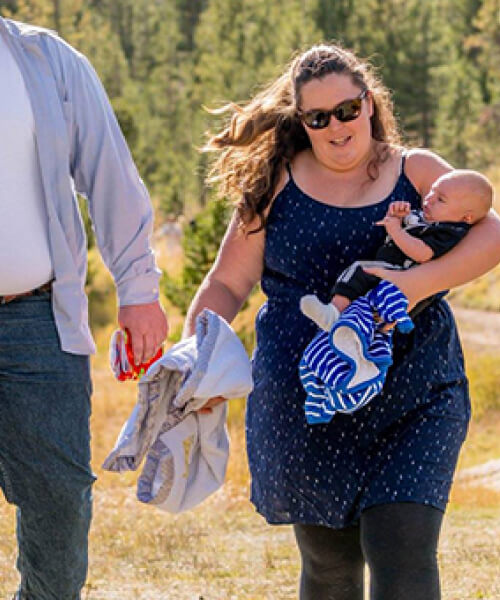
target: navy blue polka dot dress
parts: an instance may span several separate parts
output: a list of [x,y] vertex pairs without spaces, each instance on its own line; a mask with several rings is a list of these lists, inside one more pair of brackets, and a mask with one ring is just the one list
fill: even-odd
[[384,216],[391,200],[407,200],[415,210],[420,207],[420,196],[402,170],[394,189],[389,196],[377,204],[363,207],[334,207],[315,200],[300,190],[292,177],[273,203],[267,224],[262,288],[268,299],[259,311],[256,320],[257,343],[253,359],[254,389],[247,403],[247,444],[252,483],[251,498],[257,509],[270,523],[306,523],[341,528],[355,522],[364,509],[379,504],[397,502],[414,502],[428,504],[444,510],[458,454],[466,433],[470,412],[467,381],[464,372],[462,353],[451,311],[444,299],[437,300],[415,318],[415,330],[408,335],[394,334],[394,363],[388,374],[383,392],[367,406],[352,414],[336,414],[328,425],[307,425],[304,414],[305,395],[298,376],[298,363],[305,347],[317,331],[316,325],[300,312],[299,301],[302,295],[314,293],[324,302],[330,301],[330,291],[338,275],[355,260],[372,259],[384,239],[385,229],[372,224]]

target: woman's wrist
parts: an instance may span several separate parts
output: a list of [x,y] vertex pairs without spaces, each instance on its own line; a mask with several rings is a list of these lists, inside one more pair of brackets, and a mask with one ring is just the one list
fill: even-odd
[[423,265],[418,265],[406,270],[391,270],[378,267],[370,267],[364,268],[365,271],[384,280],[389,281],[398,287],[408,300],[409,304],[409,310],[416,306],[420,301],[442,290],[436,289],[429,285],[429,281],[425,274],[425,269],[422,273],[421,269],[429,263]]
[[432,289],[428,286],[425,277],[420,277],[420,273],[418,270],[423,265],[417,265],[409,269],[396,272],[399,277],[397,282],[393,282],[405,295],[409,303],[409,311],[413,308],[422,300],[440,291]]

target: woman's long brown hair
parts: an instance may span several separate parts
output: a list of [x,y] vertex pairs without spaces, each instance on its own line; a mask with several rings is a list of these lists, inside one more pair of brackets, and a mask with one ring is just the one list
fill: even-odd
[[314,46],[291,61],[284,73],[243,106],[231,103],[213,112],[217,114],[230,113],[230,120],[220,133],[211,137],[205,147],[204,151],[219,151],[209,174],[209,182],[218,184],[218,192],[220,196],[232,199],[237,207],[240,224],[244,229],[258,216],[260,225],[249,233],[260,231],[266,225],[265,212],[271,201],[284,167],[301,151],[312,146],[297,113],[301,100],[300,93],[303,85],[312,80],[332,73],[349,75],[360,90],[368,89],[373,100],[374,110],[371,118],[372,138],[383,144],[377,144],[375,155],[368,165],[368,175],[372,180],[378,177],[379,165],[386,160],[390,145],[400,144],[400,137],[389,92],[376,75],[370,64],[359,59],[350,51],[334,44]]

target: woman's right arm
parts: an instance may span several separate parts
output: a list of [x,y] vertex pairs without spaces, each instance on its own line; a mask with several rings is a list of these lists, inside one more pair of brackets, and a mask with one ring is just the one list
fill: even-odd
[[[183,338],[188,337],[194,333],[196,316],[205,308],[209,308],[221,316],[230,323],[234,318],[256,283],[260,280],[262,274],[265,237],[264,229],[255,234],[245,235],[238,227],[238,222],[236,212],[232,218],[224,237],[214,264],[204,279],[191,303],[186,318],[183,333]],[[248,231],[257,228],[257,219],[247,227]]]
[[[238,218],[236,210],[227,229],[214,264],[200,286],[192,301],[187,313],[182,337],[186,338],[194,333],[196,316],[205,308],[209,308],[224,318],[227,322],[231,323],[256,283],[260,281],[263,269],[265,238],[265,229],[261,229],[258,233],[247,235],[238,227]],[[264,212],[264,217],[268,215],[275,198],[285,185],[289,178],[287,169],[283,168],[271,202]],[[260,219],[256,217],[246,227],[247,231],[256,230],[260,225]]]

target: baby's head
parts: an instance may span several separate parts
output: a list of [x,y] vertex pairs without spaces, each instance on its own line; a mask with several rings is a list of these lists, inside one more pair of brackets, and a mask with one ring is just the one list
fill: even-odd
[[452,222],[464,222],[471,225],[483,218],[491,208],[493,199],[493,187],[486,177],[475,171],[469,170],[453,170],[438,178],[433,184],[430,191],[423,200],[424,217],[429,222],[447,221]]

